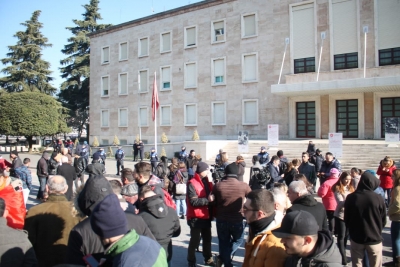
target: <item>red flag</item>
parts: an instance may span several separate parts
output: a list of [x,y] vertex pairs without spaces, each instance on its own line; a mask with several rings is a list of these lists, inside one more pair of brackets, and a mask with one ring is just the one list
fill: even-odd
[[156,73],[155,73],[153,86],[152,101],[152,120],[154,121],[156,117],[156,113],[159,107],[159,101],[157,88],[156,77]]

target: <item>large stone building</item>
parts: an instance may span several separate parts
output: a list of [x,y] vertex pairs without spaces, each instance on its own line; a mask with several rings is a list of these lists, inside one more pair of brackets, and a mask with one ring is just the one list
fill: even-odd
[[98,137],[101,144],[111,143],[115,134],[124,143],[132,144],[141,127],[142,139],[154,142],[154,126],[151,115],[151,101],[154,76],[156,71],[160,103],[160,108],[157,113],[157,128],[159,133],[165,132],[171,141],[189,140],[196,128],[202,139],[235,139],[239,130],[248,130],[251,139],[267,139],[267,124],[280,124],[280,138],[327,138],[329,132],[342,132],[344,138],[377,139],[384,137],[383,124],[385,117],[400,117],[400,0],[395,0],[208,0],[117,25],[91,35],[91,72],[90,111],[91,135]]

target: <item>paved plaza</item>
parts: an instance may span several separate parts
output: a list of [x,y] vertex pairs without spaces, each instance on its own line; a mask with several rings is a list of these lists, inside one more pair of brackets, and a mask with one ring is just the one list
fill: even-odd
[[[180,219],[182,231],[179,237],[173,238],[173,253],[172,266],[186,266],[187,264],[186,258],[187,254],[187,249],[190,237],[190,229],[186,222],[187,221]],[[39,184],[36,174],[36,165],[41,155],[36,153],[29,154],[27,153],[20,153],[19,155],[22,160],[27,157],[31,159],[31,170],[33,178],[33,182],[34,188],[31,192],[28,201],[28,208],[39,203],[36,199],[36,195]],[[391,261],[391,253],[390,228],[390,222],[389,220],[383,232],[382,236],[384,240],[383,245],[383,262]],[[119,177],[115,175],[116,173],[116,163],[114,159],[106,159],[106,169],[107,173],[105,176],[109,179],[115,179]],[[212,233],[213,237],[212,242],[212,250],[214,254],[218,254],[218,241],[215,222],[212,223]],[[243,245],[238,249],[233,262],[234,266],[241,266],[244,258],[244,249]],[[135,163],[130,160],[125,160],[125,168],[133,168]],[[196,253],[197,261],[198,264],[203,263],[203,258],[201,253]],[[8,154],[2,153],[4,158],[8,158]],[[347,254],[350,258],[349,246],[348,246]],[[246,230],[245,237],[247,237],[248,229],[247,227]],[[244,178],[248,181],[248,173]]]

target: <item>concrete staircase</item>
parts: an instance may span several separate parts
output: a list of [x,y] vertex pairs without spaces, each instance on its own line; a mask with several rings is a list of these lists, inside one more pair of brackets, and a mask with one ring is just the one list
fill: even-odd
[[[342,170],[350,170],[353,166],[365,170],[370,169],[376,171],[379,165],[379,162],[386,156],[390,156],[396,163],[397,168],[400,168],[400,147],[388,147],[386,143],[382,140],[343,140],[343,157],[338,159],[340,160],[342,166]],[[269,147],[267,141],[260,141],[250,141],[249,146],[249,153],[245,154],[241,154],[245,159],[247,167],[250,167],[252,164],[251,160],[253,155],[258,154],[261,146],[267,147],[267,151],[271,156],[276,154],[278,150],[283,150],[286,157],[290,160],[297,158],[301,160],[301,153],[307,150],[308,142],[310,140],[296,140],[280,141],[278,147]],[[234,161],[239,154],[238,151],[238,146],[236,141],[232,141],[221,147],[228,155],[230,161]],[[322,151],[323,157],[329,150],[329,144],[328,140],[313,140],[314,144]],[[214,158],[210,158],[206,161],[211,164],[214,160]]]

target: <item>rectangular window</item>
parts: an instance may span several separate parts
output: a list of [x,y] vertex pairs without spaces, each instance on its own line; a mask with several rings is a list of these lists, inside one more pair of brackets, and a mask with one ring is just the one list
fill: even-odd
[[102,110],[101,113],[101,127],[109,127],[109,110]]
[[101,96],[109,96],[109,76],[105,76],[101,78],[101,85],[102,91]]
[[165,67],[161,67],[161,72],[160,70],[161,76],[161,90],[170,90],[172,89],[171,84],[171,67],[169,66],[163,66]]
[[141,57],[148,56],[149,54],[149,41],[148,37],[143,38],[139,39],[139,47],[138,52],[139,52],[138,56]]
[[349,69],[354,68],[358,68],[358,53],[346,53],[348,54],[334,55],[334,70]]
[[110,55],[110,51],[109,47],[103,47],[102,50],[101,59],[102,64],[107,64],[109,63]]
[[160,53],[170,52],[171,50],[171,40],[172,42],[171,36],[171,32],[166,32],[168,33],[163,33],[161,34],[160,47]]
[[127,145],[128,143],[126,139],[120,139],[120,145],[122,146],[123,145]]
[[293,51],[293,56],[295,68],[296,70],[296,65],[300,65],[300,70],[302,65],[304,71],[294,72],[297,73],[310,72],[312,68],[311,67],[312,64],[315,72],[315,51],[314,47],[315,43],[314,7],[314,3],[310,3],[306,4],[296,5],[291,7],[291,14],[292,12],[291,21],[292,31],[291,35],[292,37],[291,44]]
[[336,132],[342,133],[344,138],[358,138],[358,102],[357,98],[352,100],[336,100]]
[[242,55],[242,81],[243,83],[250,82],[256,82],[258,79],[258,54],[256,53],[252,53],[250,54],[246,54]]
[[248,14],[242,15],[242,38],[246,38],[250,37],[257,36],[257,17],[255,13],[251,14]]
[[226,81],[225,76],[226,78],[225,71],[225,56],[224,58],[212,59],[211,64],[212,62],[212,85],[225,85],[226,83]]
[[211,23],[211,43],[215,43],[224,42],[225,40],[225,20],[221,20],[219,21],[215,21]]
[[379,50],[379,66],[391,65],[400,64],[400,47],[395,48],[385,49]]
[[296,137],[299,138],[315,138],[316,132],[315,133],[316,128],[315,115],[315,101],[312,101],[308,102],[296,102]]
[[184,73],[185,79],[185,88],[196,88],[197,86],[197,66],[196,62],[188,62],[190,63],[185,63],[185,75]]
[[258,100],[243,100],[242,105],[242,124],[245,125],[257,125],[258,123]]
[[196,126],[197,124],[197,104],[185,104],[184,115],[185,126]]
[[121,108],[117,111],[119,111],[118,118],[118,127],[128,127],[128,109],[124,108]]
[[197,47],[197,27],[195,26],[191,26],[189,27],[185,27],[185,48]]
[[300,73],[315,72],[315,57],[311,57],[309,58],[295,59],[294,62],[294,72],[295,74]]
[[139,125],[142,127],[148,126],[148,108],[146,107],[140,107],[139,110]]
[[143,70],[139,71],[139,92],[142,93],[148,92],[148,70]]
[[160,115],[161,119],[160,124],[162,126],[171,126],[171,106],[169,105],[165,106],[160,106]]
[[109,140],[107,139],[101,139],[101,144],[104,145],[109,145]]
[[400,97],[394,97],[392,98],[381,98],[381,137],[385,139],[385,126],[386,118],[396,117],[400,118]]
[[337,55],[353,53],[358,51],[358,39],[357,12],[357,4],[356,0],[332,0],[332,10],[333,32],[333,45],[334,55]]
[[120,43],[119,50],[119,59],[120,61],[125,60],[129,59],[128,58],[128,43],[126,42],[122,43]]
[[128,74],[126,73],[122,73],[120,74],[119,75],[119,95],[127,95],[128,93]]
[[226,102],[212,102],[212,125],[226,125]]
[[[388,49],[400,47],[400,30],[397,28],[400,24],[400,1],[394,0],[376,0],[377,8],[377,16],[378,50]],[[372,28],[370,25],[370,29]]]

